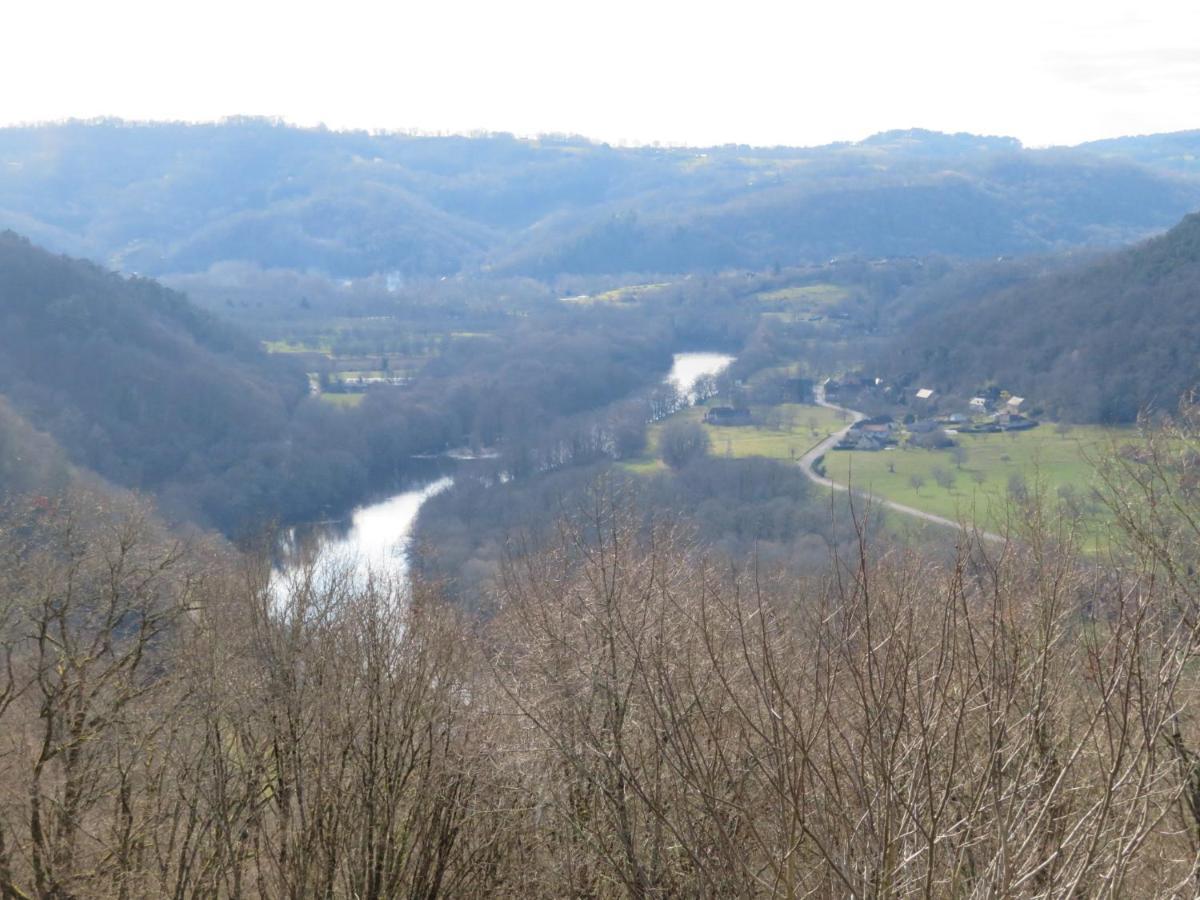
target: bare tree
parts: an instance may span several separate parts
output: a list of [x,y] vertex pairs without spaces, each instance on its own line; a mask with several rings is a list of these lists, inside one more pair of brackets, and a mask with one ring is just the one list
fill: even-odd
[[194,601],[200,577],[179,543],[162,538],[144,508],[128,502],[116,508],[103,496],[78,493],[50,506],[5,510],[5,527],[0,533],[0,622],[6,674],[0,694],[0,755],[4,793],[0,797],[0,893],[14,897],[130,896],[138,893],[145,830],[151,826],[135,796],[147,775],[146,758],[165,724],[152,715],[154,700],[168,689],[172,674],[165,654],[175,630]]
[[1200,682],[1200,532],[1197,415],[1187,407],[1168,428],[1100,463],[1100,497],[1113,523],[1104,555],[1083,554],[1079,520],[1058,514],[1035,484],[1009,511],[1007,541],[961,536],[954,554],[894,549],[859,528],[854,552],[803,578],[762,564],[719,565],[685,526],[645,515],[632,496],[604,483],[540,546],[514,546],[497,585],[493,618],[473,621],[447,607],[435,585],[365,581],[314,556],[282,582],[265,556],[170,540],[141,506],[85,497],[49,507],[12,505],[0,515],[0,896],[7,898],[581,896],[836,896],[1173,897],[1200,891],[1200,725],[1191,711]]
[[931,470],[931,474],[936,484],[944,490],[949,491],[953,490],[955,483],[955,478],[954,473],[940,466],[934,466]]

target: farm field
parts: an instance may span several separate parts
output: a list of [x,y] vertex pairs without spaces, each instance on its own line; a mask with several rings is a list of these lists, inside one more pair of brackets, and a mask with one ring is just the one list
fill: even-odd
[[671,286],[670,282],[660,282],[631,285],[622,287],[596,294],[586,294],[563,298],[561,302],[572,305],[583,306],[598,304],[631,305],[637,303],[647,296]]
[[835,309],[854,295],[846,287],[830,284],[820,283],[784,288],[761,292],[756,296],[766,309],[762,314],[765,318],[792,323],[802,321],[819,324]]
[[[782,460],[798,459],[815,444],[844,426],[848,421],[835,411],[820,406],[800,404],[784,404],[771,407],[752,407],[752,413],[766,416],[772,425],[744,426],[704,426],[711,440],[711,456],[745,457],[760,456]],[[647,452],[644,458],[627,462],[624,467],[631,471],[643,473],[661,468],[658,450],[659,434],[668,423],[682,420],[701,423],[707,410],[704,406],[695,406],[681,411],[666,419],[651,426],[648,433]]]
[[784,305],[791,304],[816,309],[821,307],[834,305],[848,299],[852,292],[843,286],[825,283],[818,283],[791,287],[761,292],[757,296],[763,303]]
[[359,393],[330,393],[326,392],[319,395],[321,401],[337,407],[346,408],[351,408],[356,407],[362,403],[365,398],[365,394]]
[[267,353],[276,354],[314,354],[329,355],[332,351],[331,342],[327,341],[309,344],[302,341],[284,339],[275,341],[266,340],[262,341],[263,347]]
[[913,447],[870,452],[830,451],[824,458],[825,475],[838,483],[851,485],[858,490],[947,518],[969,522],[994,530],[1001,527],[1010,505],[1010,495],[1041,487],[1046,497],[1072,499],[1086,512],[1096,513],[1090,496],[1096,474],[1090,461],[1109,454],[1113,448],[1136,439],[1135,429],[1097,426],[1075,426],[1063,431],[1045,423],[1027,432],[956,436],[966,457],[956,461],[954,450],[927,450]]

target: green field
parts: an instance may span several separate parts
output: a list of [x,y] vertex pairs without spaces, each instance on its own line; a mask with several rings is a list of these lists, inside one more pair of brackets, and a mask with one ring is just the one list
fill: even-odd
[[617,304],[634,304],[640,301],[645,296],[669,287],[671,283],[647,283],[627,286],[592,295],[580,295],[563,298],[562,302],[574,305]]
[[1027,432],[956,436],[966,455],[959,465],[952,450],[931,450],[900,448],[875,452],[831,451],[824,457],[825,471],[830,479],[868,493],[951,519],[974,522],[986,528],[999,528],[1010,507],[1010,494],[1039,487],[1051,499],[1073,494],[1076,502],[1088,508],[1096,474],[1088,460],[1106,456],[1113,447],[1135,439],[1134,429],[1078,425],[1064,432],[1047,423]]
[[[1013,510],[1013,495],[1040,493],[1050,504],[1065,503],[1084,520],[1089,543],[1101,540],[1108,529],[1094,495],[1096,476],[1092,462],[1137,439],[1135,429],[1097,426],[1058,427],[1045,423],[1031,431],[956,436],[965,455],[958,460],[954,451],[903,447],[876,452],[830,451],[824,458],[825,472],[833,480],[870,494],[940,516],[1000,531]],[[788,461],[796,460],[821,440],[844,427],[848,420],[835,411],[816,406],[786,404],[779,407],[755,407],[754,414],[767,417],[767,422],[757,426],[726,427],[704,426],[711,439],[711,455],[735,457],[759,456]],[[643,475],[665,469],[658,453],[658,438],[665,425],[676,420],[701,422],[707,409],[700,406],[686,409],[649,428],[646,455],[622,464],[626,470]],[[933,527],[908,517],[895,524],[921,530]]]
[[621,463],[621,467],[632,473],[640,475],[652,474],[663,470],[667,467],[660,459],[647,457],[636,460],[629,460]]
[[356,407],[362,403],[366,395],[362,393],[332,393],[326,392],[319,395],[321,400],[331,405],[343,408],[351,408]]
[[265,351],[272,354],[285,353],[318,353],[331,354],[331,344],[327,342],[310,344],[300,341],[280,340],[262,342]]
[[755,296],[764,307],[763,317],[789,323],[801,321],[820,323],[837,307],[852,297],[852,292],[846,288],[835,284],[819,283],[758,292]]
[[[849,422],[838,413],[823,407],[800,404],[785,404],[775,407],[754,407],[754,414],[769,416],[769,424],[761,426],[704,426],[711,440],[711,455],[737,458],[755,456],[784,460],[798,459],[809,449]],[[706,407],[698,406],[682,410],[669,418],[651,426],[648,432],[647,455],[642,459],[630,461],[625,467],[636,472],[654,471],[662,466],[658,456],[658,438],[664,426],[675,421],[702,422]]]
[[756,295],[764,303],[799,305],[815,308],[838,303],[849,298],[851,292],[843,286],[825,283],[811,284],[762,292]]

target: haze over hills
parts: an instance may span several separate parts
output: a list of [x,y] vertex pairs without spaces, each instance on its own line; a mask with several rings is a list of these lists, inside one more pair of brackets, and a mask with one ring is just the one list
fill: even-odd
[[891,349],[889,367],[904,383],[926,382],[945,392],[970,393],[992,383],[1034,398],[1050,417],[1086,422],[1131,422],[1144,410],[1173,411],[1183,395],[1200,385],[1200,317],[1200,214],[1191,214],[1162,236],[1092,261],[1049,271],[992,273],[993,278],[1016,282],[977,292],[969,289],[932,296],[907,311],[908,321]]
[[547,277],[567,273],[680,272],[812,263],[845,253],[870,257],[937,254],[974,257],[1049,251],[1079,245],[1114,246],[1161,230],[1200,204],[1200,135],[1193,132],[1030,151],[1012,139],[913,131],[883,133],[861,142],[812,148],[616,148],[575,138],[516,139],[510,136],[422,137],[304,130],[257,120],[237,120],[218,125],[79,123],[0,129],[0,227],[10,227],[48,247],[145,274],[189,273],[230,260],[349,277],[388,272],[422,276],[486,271]]

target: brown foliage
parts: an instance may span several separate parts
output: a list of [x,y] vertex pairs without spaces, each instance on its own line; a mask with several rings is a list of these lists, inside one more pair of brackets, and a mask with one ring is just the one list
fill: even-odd
[[1190,434],[1183,428],[1136,458],[1114,458],[1105,495],[1129,538],[1105,560],[1080,555],[1069,529],[1023,509],[1026,530],[1003,545],[964,538],[948,562],[860,542],[856,559],[834,559],[826,576],[801,582],[754,568],[738,572],[711,560],[683,527],[634,515],[631,498],[597,490],[591,507],[563,520],[551,545],[512,555],[496,588],[495,618],[472,622],[444,605],[433,587],[355,582],[348,573],[315,564],[282,586],[267,563],[168,539],[139,508],[101,509],[93,497],[6,511],[0,542],[0,897],[412,897],[937,896],[1183,896],[1200,887],[1200,743],[1191,713],[1198,677],[1193,554]]

